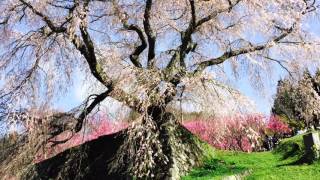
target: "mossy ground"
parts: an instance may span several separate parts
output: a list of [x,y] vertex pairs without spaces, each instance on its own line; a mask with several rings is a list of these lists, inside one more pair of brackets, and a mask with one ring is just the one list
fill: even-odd
[[193,170],[186,176],[181,179],[186,180],[195,179],[199,180],[220,179],[230,175],[237,174],[249,171],[250,173],[245,179],[249,180],[254,179],[271,180],[269,179],[282,180],[290,180],[294,179],[301,180],[315,180],[320,178],[320,162],[315,162],[312,164],[300,164],[299,161],[302,157],[304,152],[304,147],[302,138],[302,134],[294,137],[283,140],[277,148],[277,149],[271,152],[245,153],[241,152],[221,151],[217,150],[214,157],[205,161],[203,166]]

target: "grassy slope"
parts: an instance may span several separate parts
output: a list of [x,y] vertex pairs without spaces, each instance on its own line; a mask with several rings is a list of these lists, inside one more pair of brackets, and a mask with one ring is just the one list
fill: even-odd
[[284,140],[281,143],[275,151],[271,152],[248,153],[224,151],[216,151],[215,157],[207,160],[203,167],[191,171],[188,176],[181,178],[185,180],[194,179],[204,180],[209,179],[221,179],[226,176],[243,172],[250,170],[251,174],[245,178],[248,179],[264,179],[268,180],[272,179],[281,180],[291,179],[306,180],[315,180],[320,178],[320,163],[318,162],[311,165],[303,164],[296,165],[294,164],[303,154],[303,150],[302,135]]

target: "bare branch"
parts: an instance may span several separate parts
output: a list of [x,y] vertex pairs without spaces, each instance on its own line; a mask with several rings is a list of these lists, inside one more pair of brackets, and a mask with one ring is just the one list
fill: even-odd
[[278,60],[274,58],[272,58],[268,56],[264,56],[262,57],[271,61],[273,61],[277,63],[286,71],[287,71],[290,76],[293,77],[292,72],[284,65],[282,64],[284,63],[280,60]]
[[[80,30],[83,41],[79,40],[79,39],[75,34],[74,37],[73,42],[74,44],[84,56],[90,68],[92,74],[103,84],[108,87],[112,86],[112,83],[110,79],[103,70],[101,66],[97,61],[97,57],[96,59],[94,44],[87,30],[87,25],[86,21],[88,9],[88,2],[84,4],[84,8],[85,12],[83,13],[83,17],[81,17],[82,21],[80,25]],[[79,44],[76,43],[79,42]]]
[[142,68],[142,66],[140,62],[139,61],[139,57],[142,52],[146,49],[147,45],[147,43],[142,30],[141,29],[138,25],[134,25],[134,24],[129,25],[128,20],[128,16],[126,12],[121,12],[121,11],[118,4],[117,5],[116,1],[113,1],[113,3],[115,10],[115,15],[117,15],[122,23],[125,29],[132,31],[135,31],[138,35],[141,42],[141,43],[139,46],[135,47],[135,49],[129,57],[131,61],[133,64],[134,65],[139,68]]
[[186,54],[188,54],[191,50],[195,48],[196,45],[192,43],[192,37],[191,37],[195,30],[196,26],[196,15],[195,4],[194,0],[189,0],[191,11],[191,19],[189,23],[189,25],[185,32],[182,33],[181,36],[180,56],[180,64],[184,69],[186,65],[184,61]]
[[[76,35],[72,35],[68,34],[67,29],[62,26],[57,26],[51,21],[49,17],[38,11],[30,4],[23,0],[18,0],[21,2],[29,8],[44,21],[53,32],[58,33],[65,33],[69,36],[73,37],[72,42],[75,46],[85,58],[87,61],[89,65],[90,69],[92,73],[97,79],[100,82],[105,85],[111,84],[111,83],[107,78],[106,74],[102,71],[101,67],[97,62],[97,61],[94,50],[94,46],[90,36],[87,31],[87,27],[86,27],[83,22],[80,28],[81,34],[83,41]],[[87,8],[88,4],[89,3],[85,3],[84,8]],[[86,12],[83,18],[83,21],[86,17]],[[69,10],[72,11],[75,7]]]

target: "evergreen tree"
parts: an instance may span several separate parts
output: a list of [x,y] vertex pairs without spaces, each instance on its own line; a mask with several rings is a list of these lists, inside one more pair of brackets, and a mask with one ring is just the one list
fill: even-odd
[[292,84],[288,79],[283,79],[285,80],[279,80],[278,82],[277,91],[272,110],[272,113],[277,115],[282,119],[280,120],[284,121],[289,124],[292,129],[296,132],[297,130],[302,129],[304,128],[304,124],[296,119],[297,114],[298,114],[295,110],[295,105],[294,96],[295,90]]

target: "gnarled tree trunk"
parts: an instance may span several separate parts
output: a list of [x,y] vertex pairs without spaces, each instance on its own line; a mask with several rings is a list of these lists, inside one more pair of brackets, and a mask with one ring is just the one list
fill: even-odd
[[138,178],[170,179],[178,179],[183,174],[200,163],[204,153],[203,149],[199,140],[195,137],[186,129],[179,124],[173,114],[165,112],[164,108],[158,107],[151,107],[149,110],[147,115],[143,116],[139,124],[136,124],[129,128],[127,132],[127,136],[117,155],[113,160],[110,167],[111,172],[118,172],[119,170],[126,169],[132,175]]

